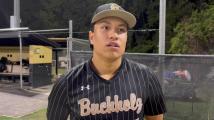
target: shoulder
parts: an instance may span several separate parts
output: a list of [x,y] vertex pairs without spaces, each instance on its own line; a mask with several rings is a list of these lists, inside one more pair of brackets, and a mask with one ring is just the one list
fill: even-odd
[[62,76],[55,81],[57,82],[55,82],[50,95],[49,97],[56,96],[57,93],[63,94],[67,94],[66,92],[68,89],[70,84],[75,83],[73,82],[77,82],[79,81],[74,81],[76,77],[80,76],[82,71],[84,71],[85,67],[87,63],[87,62],[88,61],[84,62],[74,67],[69,71]]
[[88,61],[86,61],[82,63],[77,65],[72,68],[71,69],[71,70],[67,72],[63,75],[57,80],[56,84],[67,85],[67,83],[80,75],[84,72],[88,71],[86,70],[87,68]]
[[153,68],[151,68],[146,65],[129,59],[126,59],[126,62],[125,62],[127,70],[129,70],[129,69],[135,72],[137,72],[137,74],[143,75],[141,76],[148,78],[146,79],[150,79],[152,76],[153,79],[158,77],[155,76],[157,76],[156,73],[151,69]]
[[127,67],[138,70],[142,71],[149,70],[148,66],[146,66],[146,65],[132,60],[125,58],[125,63]]
[[64,78],[67,78],[74,77],[82,72],[86,72],[87,67],[88,65],[88,61],[86,61],[82,63],[75,66],[71,68],[72,69],[64,74]]

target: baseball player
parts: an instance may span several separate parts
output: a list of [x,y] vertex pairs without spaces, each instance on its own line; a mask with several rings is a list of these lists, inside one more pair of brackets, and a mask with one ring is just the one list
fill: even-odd
[[49,97],[47,116],[47,120],[66,120],[69,115],[71,120],[144,120],[142,119],[151,120],[163,120],[163,115],[166,111],[164,99],[161,87],[155,74],[145,65],[129,60],[123,56],[125,51],[127,40],[127,35],[128,29],[133,27],[136,23],[136,19],[135,16],[128,12],[118,5],[114,3],[109,3],[100,6],[97,8],[91,21],[92,27],[89,33],[89,38],[92,50],[93,50],[91,59],[75,67],[55,84]]

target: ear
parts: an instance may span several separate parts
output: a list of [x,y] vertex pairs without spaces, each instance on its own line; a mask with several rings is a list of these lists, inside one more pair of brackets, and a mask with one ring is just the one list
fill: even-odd
[[89,40],[91,45],[93,45],[94,37],[94,33],[91,31],[89,31]]

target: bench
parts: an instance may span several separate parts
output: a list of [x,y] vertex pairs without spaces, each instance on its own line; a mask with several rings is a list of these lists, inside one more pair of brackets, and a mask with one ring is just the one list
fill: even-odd
[[[14,83],[15,81],[15,79],[20,77],[20,65],[7,65],[7,72],[0,72],[0,77],[3,78],[7,78],[9,80],[13,80]],[[29,74],[29,67],[23,66],[22,69],[22,75],[24,80],[28,80]]]

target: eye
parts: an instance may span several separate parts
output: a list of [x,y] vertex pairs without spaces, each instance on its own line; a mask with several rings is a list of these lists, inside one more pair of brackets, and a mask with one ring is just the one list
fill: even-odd
[[127,28],[119,28],[118,31],[118,33],[123,33],[127,32]]
[[103,30],[109,30],[109,26],[105,25],[101,27]]

